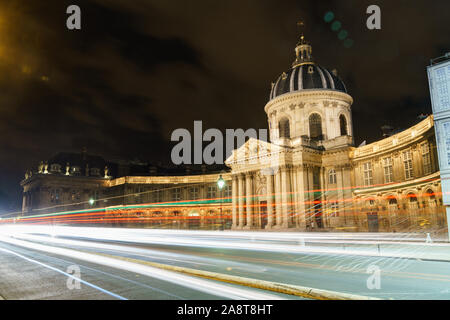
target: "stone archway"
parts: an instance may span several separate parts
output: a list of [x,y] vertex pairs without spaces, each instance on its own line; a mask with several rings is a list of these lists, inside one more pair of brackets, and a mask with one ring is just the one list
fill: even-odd
[[188,211],[186,219],[187,219],[187,228],[190,229],[200,229],[201,223],[201,217],[200,213],[198,209],[193,209],[189,211]]

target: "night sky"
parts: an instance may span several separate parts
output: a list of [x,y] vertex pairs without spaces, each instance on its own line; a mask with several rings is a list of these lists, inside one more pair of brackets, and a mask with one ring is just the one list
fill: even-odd
[[[0,0],[0,208],[16,210],[21,206],[20,184],[25,171],[60,151],[80,152],[85,146],[90,154],[101,155],[108,159],[139,159],[157,162],[169,159],[171,148],[169,141],[173,130],[180,127],[192,130],[194,120],[203,120],[203,128],[267,128],[265,109],[271,85],[283,71],[288,71],[294,59],[294,48],[300,34],[295,23],[301,18],[305,23],[305,37],[312,45],[315,61],[330,70],[337,69],[353,99],[353,122],[356,144],[374,141],[381,138],[380,126],[388,124],[396,128],[405,128],[417,121],[418,114],[431,114],[426,69],[430,59],[450,51],[450,1],[399,1],[344,1],[194,0],[190,1],[148,0],[69,0],[22,1]],[[331,10],[355,43],[347,49],[324,20],[324,14]],[[69,31],[66,27],[66,7],[72,4],[80,5],[82,12],[82,31]],[[366,29],[366,7],[373,3],[382,8],[382,30],[374,31]]]

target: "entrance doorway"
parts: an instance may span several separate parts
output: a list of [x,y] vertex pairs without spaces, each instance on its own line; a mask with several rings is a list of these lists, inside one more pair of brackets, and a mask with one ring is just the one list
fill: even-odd
[[370,212],[368,213],[367,214],[368,228],[369,232],[378,232],[379,228],[379,224],[378,213],[376,212]]
[[267,201],[260,201],[259,210],[260,216],[260,220],[261,228],[263,229],[266,227],[268,218],[267,215]]

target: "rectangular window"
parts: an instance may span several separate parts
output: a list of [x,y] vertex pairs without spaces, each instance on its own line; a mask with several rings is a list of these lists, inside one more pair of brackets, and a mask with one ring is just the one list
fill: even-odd
[[55,189],[51,191],[51,202],[54,203],[59,203],[60,197],[60,193],[59,189]]
[[331,216],[334,217],[339,217],[339,203],[336,201],[332,201],[331,203],[330,201],[330,206]]
[[195,200],[199,199],[199,187],[194,187],[190,188],[190,190],[191,200]]
[[210,186],[208,187],[207,198],[210,199],[216,198],[217,188],[216,186]]
[[412,159],[412,155],[410,150],[406,151],[405,151],[402,153],[404,166],[405,174],[405,179],[408,180],[413,178],[413,170]]
[[329,170],[329,184],[336,184],[337,182],[337,178],[336,171],[334,169],[330,169],[332,170]]
[[443,124],[445,139],[446,149],[447,161],[447,165],[449,165],[450,167],[450,122],[447,122]]
[[371,165],[371,162],[368,162],[363,164],[364,180],[364,184],[365,186],[369,186],[373,184],[372,163]]
[[135,188],[134,192],[135,196],[135,200],[138,202],[143,201],[144,197],[144,189],[141,185],[140,187]]
[[172,201],[180,201],[181,199],[181,190],[180,188],[176,188],[172,190]]
[[162,202],[163,200],[163,191],[161,190],[156,190],[152,192],[153,194],[153,201],[156,203]]
[[383,159],[384,178],[384,182],[387,183],[392,183],[393,181],[393,167],[392,158],[390,157]]
[[224,189],[224,197],[227,198],[231,198],[232,196],[232,189],[231,185],[227,185]]
[[429,143],[427,142],[426,142],[421,145],[422,156],[423,164],[424,175],[432,174],[430,173],[432,172],[431,157]]

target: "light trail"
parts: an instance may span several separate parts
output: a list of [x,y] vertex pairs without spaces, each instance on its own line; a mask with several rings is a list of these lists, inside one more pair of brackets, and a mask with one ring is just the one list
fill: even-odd
[[2,251],[16,256],[22,259],[27,261],[41,266],[56,272],[62,274],[67,277],[75,280],[88,286],[108,295],[109,295],[120,300],[128,300],[128,299],[112,292],[107,290],[100,287],[75,276],[65,272],[57,268],[48,265],[36,260],[27,257],[10,250],[2,248],[0,248],[0,251]]
[[[298,271],[298,277],[306,276],[305,272],[313,272],[318,269],[330,272],[329,277],[335,277],[341,273],[354,274],[362,278],[367,272],[367,267],[372,264],[379,266],[385,276],[431,281],[450,283],[450,275],[445,272],[435,275],[431,272],[419,273],[413,265],[417,265],[417,261],[430,259],[430,252],[449,252],[450,245],[442,243],[425,244],[423,239],[415,238],[411,235],[373,234],[306,233],[228,232],[173,230],[133,229],[81,227],[16,225],[0,227],[0,234],[14,241],[24,241],[28,243],[36,243],[59,249],[66,247],[70,249],[83,250],[82,252],[104,253],[126,258],[136,256],[146,257],[142,261],[166,260],[168,264],[185,266],[191,264],[197,265],[196,269],[217,272],[215,268],[222,270],[250,273],[256,278],[263,280],[271,273],[277,270],[296,279],[296,267],[310,269]],[[258,251],[278,254],[274,256],[257,254]],[[383,245],[381,254],[377,248],[379,244]],[[217,251],[217,249],[229,249],[238,251]],[[443,257],[450,262],[450,253]],[[410,242],[403,241],[405,236],[409,238]]]
[[[134,243],[167,245],[233,249],[291,253],[318,253],[371,256],[384,256],[377,251],[377,247],[370,241],[364,241],[347,235],[347,239],[342,235],[327,235],[321,236],[296,233],[292,234],[255,232],[251,234],[243,232],[229,232],[220,235],[220,240],[213,240],[219,236],[216,232],[188,231],[169,230],[139,229],[95,228],[71,227],[48,227],[26,226],[2,228],[2,234],[17,238],[24,237],[28,234],[45,234],[55,237],[79,237],[86,238],[96,241],[122,241],[126,243]],[[417,258],[423,258],[426,252],[421,252],[417,254],[412,254],[411,249],[419,246],[423,246],[424,242],[412,242],[407,244],[409,249],[403,249],[399,252],[393,252],[396,256],[403,257],[411,256]],[[405,244],[397,239],[387,240],[380,237],[373,237],[379,242],[375,244]],[[299,245],[299,240],[307,241],[312,243],[332,245],[328,247],[307,246]],[[359,245],[373,245],[372,250],[357,248],[352,248],[348,245]],[[435,247],[450,248],[450,244],[440,243],[429,247]],[[268,240],[286,242],[290,244],[267,243]],[[261,243],[248,241],[252,239],[262,241]],[[62,241],[61,239],[53,240],[49,238],[47,241]],[[342,248],[343,243],[348,247]],[[231,243],[228,239],[235,239]]]
[[200,279],[156,268],[93,254],[69,249],[44,245],[16,239],[10,237],[0,236],[0,241],[14,245],[31,249],[68,257],[127,271],[138,273],[152,278],[156,278],[161,280],[190,288],[195,290],[200,291],[216,296],[220,296],[232,299],[271,300],[281,300],[280,296],[243,289],[227,285],[220,284],[213,281]]
[[[95,212],[97,215],[104,214],[111,214],[118,211],[125,210],[129,211],[143,209],[149,209],[154,208],[155,210],[170,207],[186,206],[187,205],[202,209],[207,209],[207,207],[201,207],[198,205],[211,204],[217,204],[226,205],[231,203],[232,197],[224,197],[220,198],[210,198],[194,200],[185,200],[165,202],[146,203],[133,205],[133,204],[118,206],[113,208],[108,207],[56,212],[17,218],[22,221],[43,217],[65,216],[78,214],[91,215]],[[326,205],[329,203],[352,202],[357,204],[368,199],[372,199],[374,197],[366,197],[363,199],[358,198],[330,199],[323,199],[324,194],[349,189],[355,189],[362,188],[363,186],[355,186],[351,187],[335,188],[307,190],[302,193],[322,193],[319,198],[312,200],[284,202],[280,205],[294,206],[295,204],[314,205]],[[236,197],[237,200],[242,199],[252,198],[252,200],[259,199],[265,199],[268,197],[275,197],[281,195],[281,193],[273,193],[270,195],[252,195],[240,197]],[[130,194],[117,197],[127,197],[139,195],[146,193],[159,191],[157,189],[144,192]],[[396,183],[389,183],[385,184],[376,184],[369,186],[364,186],[366,188],[370,188],[390,185]],[[89,201],[63,205],[60,206],[72,206],[89,203]],[[14,218],[8,219],[1,219],[0,223],[9,223],[13,222]],[[290,197],[299,195],[302,192],[289,192],[288,195]],[[249,207],[256,208],[260,208],[265,206],[260,204],[254,204]],[[401,199],[404,197],[408,198],[413,196],[409,195],[399,195],[395,198]],[[389,199],[393,196],[388,195],[376,198],[382,199]],[[429,197],[442,194],[440,193],[426,193]],[[42,208],[36,210],[47,210],[56,207]],[[97,199],[96,202],[100,202],[106,199]],[[438,178],[428,179],[430,181],[438,180]],[[274,202],[271,207],[277,207]],[[248,207],[245,201],[244,208]],[[20,213],[10,213],[9,215],[14,214]]]

